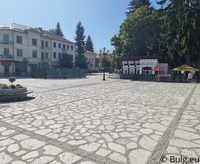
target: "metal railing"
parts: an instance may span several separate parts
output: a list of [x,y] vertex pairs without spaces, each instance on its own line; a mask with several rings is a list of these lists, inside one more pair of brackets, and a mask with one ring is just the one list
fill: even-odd
[[50,61],[50,59],[48,58],[41,58],[41,61]]
[[63,53],[64,52],[67,52],[67,49],[66,48],[62,48]]
[[12,41],[0,41],[0,44],[11,45],[12,45]]
[[41,46],[41,49],[46,50],[50,50],[50,47]]

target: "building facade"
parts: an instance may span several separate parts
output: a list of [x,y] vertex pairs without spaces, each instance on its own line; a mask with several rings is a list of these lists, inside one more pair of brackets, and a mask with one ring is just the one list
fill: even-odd
[[53,68],[59,66],[59,59],[63,53],[67,53],[72,55],[72,60],[75,64],[75,43],[72,42],[64,38],[58,36],[50,32],[46,31],[41,28],[33,28],[14,23],[9,25],[0,24],[0,76],[21,75],[30,75],[32,68]]
[[[84,54],[84,55],[87,59],[88,65],[88,70],[95,70],[95,59],[97,54],[93,52],[86,50]],[[78,53],[76,50],[76,55],[78,55]]]
[[155,73],[154,69],[158,67],[165,69],[161,72],[164,74],[168,74],[169,72],[169,70],[168,63],[163,63],[161,57],[157,56],[142,56],[142,57],[124,58],[117,59],[115,60],[122,63],[122,73],[125,74],[137,74],[150,75],[154,75]]

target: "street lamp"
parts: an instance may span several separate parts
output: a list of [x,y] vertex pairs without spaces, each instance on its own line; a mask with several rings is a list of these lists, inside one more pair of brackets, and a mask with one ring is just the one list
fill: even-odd
[[[105,54],[106,48],[104,46],[103,50],[104,60],[104,68],[103,79],[105,82]],[[102,50],[100,50],[100,53],[102,53]],[[109,50],[106,52],[109,53]]]

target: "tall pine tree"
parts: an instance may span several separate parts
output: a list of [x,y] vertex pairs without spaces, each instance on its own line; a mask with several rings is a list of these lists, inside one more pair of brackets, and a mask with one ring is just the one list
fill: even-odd
[[94,52],[93,43],[89,34],[86,42],[86,48],[85,49],[89,51]]
[[87,62],[84,56],[85,50],[85,40],[84,42],[85,37],[86,37],[84,33],[85,33],[85,30],[83,26],[80,21],[79,21],[76,27],[76,32],[75,41],[76,47],[78,54],[76,58],[76,65],[77,67],[87,69]]
[[[151,4],[149,0],[131,0],[128,5],[130,7],[126,8],[129,9],[129,12],[125,12],[125,13],[127,17],[131,14],[135,12],[136,10],[137,9],[143,6],[151,7],[150,6]],[[152,7],[151,9],[153,9]]]
[[195,59],[199,59],[199,46],[198,46],[200,42],[199,22],[200,24],[199,17],[199,1],[197,0],[170,0],[170,4],[168,4],[166,8],[160,10],[163,14],[165,18],[164,17],[163,27],[162,25],[163,30],[160,41],[161,47],[166,47],[163,52],[167,52],[167,54],[168,58],[172,60],[174,64],[174,66],[178,66],[185,63],[189,65],[191,64],[196,65],[199,63],[194,63]]
[[49,31],[61,37],[64,37],[64,33],[63,35],[60,25],[59,21],[56,26],[56,29],[50,29]]

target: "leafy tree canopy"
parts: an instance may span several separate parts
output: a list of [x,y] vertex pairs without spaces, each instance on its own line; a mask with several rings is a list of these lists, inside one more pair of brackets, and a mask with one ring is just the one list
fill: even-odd
[[157,55],[159,51],[158,40],[159,36],[159,32],[160,30],[158,25],[160,20],[158,18],[156,13],[152,13],[150,9],[146,6],[141,6],[143,7],[138,8],[135,12],[125,19],[123,23],[121,24],[120,29],[118,36],[114,35],[111,39],[111,43],[115,48],[114,52],[113,50],[113,55],[116,56],[121,57],[122,53],[124,57],[126,56],[131,57],[129,56],[134,56]]
[[62,55],[58,62],[59,62],[60,66],[63,68],[73,68],[73,63],[72,62],[73,58],[72,55],[66,54],[62,54]]

